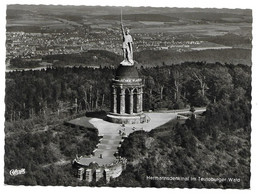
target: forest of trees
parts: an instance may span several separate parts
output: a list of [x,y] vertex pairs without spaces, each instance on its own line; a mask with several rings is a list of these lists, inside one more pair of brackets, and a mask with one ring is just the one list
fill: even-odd
[[[243,65],[197,62],[186,62],[181,64],[148,68],[140,67],[139,73],[144,83],[144,110],[175,109],[196,106],[207,106],[207,110],[202,119],[197,120],[193,118],[183,125],[169,124],[147,133],[143,132],[137,132],[131,135],[124,141],[119,153],[130,161],[137,161],[136,165],[128,164],[127,168],[119,178],[112,180],[109,186],[118,186],[193,187],[249,188],[250,166],[250,156],[251,80],[251,67]],[[110,81],[114,77],[115,69],[104,67],[96,69],[83,67],[61,68],[60,67],[39,71],[19,71],[6,73],[6,95],[5,99],[6,109],[5,115],[6,119],[5,128],[5,183],[12,184],[37,185],[83,185],[76,181],[71,170],[71,163],[60,167],[52,164],[60,159],[72,160],[75,154],[89,154],[93,149],[98,141],[97,133],[93,129],[86,131],[65,126],[62,122],[62,112],[68,112],[67,116],[73,116],[77,113],[81,113],[104,110],[109,112],[110,106]],[[205,176],[229,176],[242,178],[242,184],[225,183],[217,185],[204,183],[174,183],[159,181],[147,181],[144,176],[159,176],[168,175],[172,176],[176,175]],[[13,177],[9,177],[9,170],[23,165],[30,174]],[[43,127],[48,126],[48,130],[36,131],[37,124]],[[200,166],[202,159],[205,166]],[[208,156],[214,159],[213,163]]]
[[[187,120],[185,124],[171,124],[176,122],[171,122],[148,133],[143,131],[133,133],[124,141],[120,150],[120,154],[128,159],[128,163],[127,168],[119,178],[114,179],[109,185],[112,186],[159,187],[199,188],[237,188],[239,189],[250,188],[250,147],[251,149],[250,138],[251,131],[250,122],[250,105],[240,100],[235,100],[233,104],[224,102],[213,103],[208,106],[204,117],[198,120],[193,117]],[[181,181],[162,181],[148,180],[146,176],[183,177],[197,177],[228,178],[239,178],[241,182],[211,182],[189,181],[185,182]]]
[[114,66],[120,62],[121,58],[121,56],[111,52],[103,50],[90,50],[86,52],[67,54],[63,54],[49,55],[41,57],[40,58],[43,60],[37,60],[39,57],[35,57],[36,59],[32,60],[34,59],[15,58],[10,60],[10,67],[11,69],[22,68],[29,68],[42,67],[41,62],[41,61],[46,62],[52,64],[53,67],[63,66],[95,66],[97,67]]
[[113,69],[105,68],[96,69],[79,67],[80,68],[58,68],[39,71],[27,71],[7,73],[6,78],[6,95],[5,99],[6,107],[6,121],[13,121],[21,119],[27,119],[39,115],[46,115],[48,114],[66,111],[72,112],[75,106],[80,110],[108,109],[110,102],[109,98],[110,96],[110,85],[108,81],[112,78]]
[[[6,128],[15,128],[11,130],[16,133],[5,137],[5,183],[13,185],[72,185],[76,180],[73,173],[71,162],[77,156],[86,155],[90,155],[99,141],[98,133],[96,129],[77,128],[68,126],[61,124],[55,124],[57,125],[48,126],[48,129],[35,131],[35,127],[32,127],[30,132],[25,132],[23,128],[27,126],[6,126]],[[27,174],[14,177],[10,176],[9,171],[16,168],[25,168]],[[56,164],[60,163],[67,162],[62,166],[56,166]]]
[[218,62],[224,64],[224,63],[236,65],[242,63],[240,64],[252,65],[251,58],[251,49],[237,48],[230,49],[209,49],[197,51],[192,50],[183,52],[179,52],[172,50],[160,50],[156,51],[152,50],[145,50],[138,52],[134,53],[135,58],[139,64],[142,64],[143,66],[166,65],[171,65],[172,63],[177,64],[188,62],[195,62],[204,61],[208,63],[214,63]]
[[[108,111],[110,107],[110,81],[114,77],[115,69],[105,67],[96,69],[81,67],[73,68],[55,68],[39,71],[33,71],[11,72],[6,74],[6,95],[5,99],[6,107],[6,114],[5,112],[6,121],[15,121],[21,119],[27,119],[33,116],[51,114],[51,113],[67,111],[71,112],[76,109],[89,111],[100,110],[104,110]],[[216,102],[222,99],[227,101],[231,101],[237,98],[243,99],[243,96],[250,96],[251,92],[251,68],[243,65],[232,66],[234,65],[209,64],[202,62],[195,63],[188,62],[178,65],[148,68],[140,68],[139,72],[144,81],[144,110],[154,110],[162,108],[176,109],[186,107],[187,105],[196,106],[204,106],[211,102]]]

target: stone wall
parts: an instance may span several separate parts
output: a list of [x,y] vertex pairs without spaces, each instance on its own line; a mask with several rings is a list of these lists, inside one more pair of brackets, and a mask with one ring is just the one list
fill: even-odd
[[[92,181],[93,181],[95,177],[95,181],[97,181],[104,177],[105,177],[105,181],[108,183],[109,182],[111,178],[115,178],[120,176],[122,172],[122,171],[126,169],[126,165],[127,161],[125,158],[120,158],[120,160],[116,163],[105,166],[101,166],[94,168],[87,167],[85,166],[83,167],[79,165],[75,166],[77,167],[77,177],[80,181],[84,180],[90,183]],[[74,163],[76,163],[75,161]]]
[[90,183],[93,179],[93,176],[92,169],[86,169],[85,174],[85,180]]
[[79,168],[77,172],[77,176],[78,180],[83,180],[84,172],[84,168],[80,167],[82,168]]
[[111,113],[107,115],[107,121],[114,123],[123,124],[138,124],[147,122],[146,116],[145,114],[137,115],[134,116],[134,115],[123,116],[115,115]]

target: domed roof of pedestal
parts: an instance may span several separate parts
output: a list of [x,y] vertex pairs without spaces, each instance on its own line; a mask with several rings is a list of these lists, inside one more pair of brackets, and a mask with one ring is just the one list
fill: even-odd
[[117,68],[116,72],[115,79],[134,79],[139,78],[139,75],[137,70],[135,66],[125,66],[121,65]]

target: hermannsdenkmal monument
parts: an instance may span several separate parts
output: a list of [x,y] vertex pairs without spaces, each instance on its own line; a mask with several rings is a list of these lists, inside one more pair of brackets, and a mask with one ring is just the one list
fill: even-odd
[[123,60],[120,64],[116,71],[115,77],[112,81],[112,95],[111,112],[107,116],[107,120],[111,122],[125,124],[130,124],[143,123],[147,121],[146,116],[143,112],[143,88],[144,86],[136,68],[134,65],[133,54],[133,40],[131,35],[129,33],[130,31],[127,27],[124,31],[124,25],[121,23],[122,36],[123,40],[122,48],[123,52]]

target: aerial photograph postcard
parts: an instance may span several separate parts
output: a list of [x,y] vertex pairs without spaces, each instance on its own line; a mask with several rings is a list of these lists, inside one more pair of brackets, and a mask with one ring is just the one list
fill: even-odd
[[5,50],[4,177],[4,184],[10,186],[64,186],[170,188],[237,189],[250,189],[251,135],[251,118],[252,22],[252,9],[156,7],[61,5],[48,5],[6,4]]

